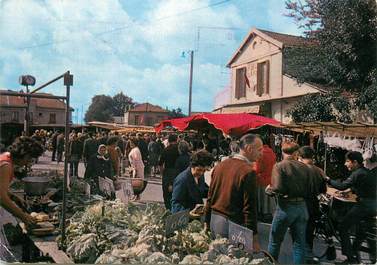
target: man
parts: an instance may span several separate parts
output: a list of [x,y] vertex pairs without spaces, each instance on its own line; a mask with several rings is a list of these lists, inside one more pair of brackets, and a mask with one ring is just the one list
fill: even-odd
[[[174,213],[185,210],[193,210],[197,204],[203,204],[203,198],[207,198],[208,188],[206,182],[205,184],[204,174],[207,168],[211,166],[213,159],[211,154],[204,150],[201,150],[192,154],[190,166],[183,171],[175,178],[174,182],[172,198],[171,205],[172,205],[171,212]],[[183,142],[181,140],[180,144]]]
[[[376,201],[377,185],[377,179],[376,170],[370,172],[364,167],[362,154],[359,152],[351,151],[345,154],[346,159],[345,164],[348,170],[352,172],[350,176],[344,182],[339,182],[326,177],[327,182],[336,189],[344,191],[349,189],[357,195],[358,201],[346,214],[340,222],[338,227],[340,235],[342,250],[342,254],[348,258],[343,262],[348,263],[359,263],[356,257],[356,253],[352,246],[349,232],[352,226],[359,224],[361,220],[365,219],[367,217],[371,217],[376,215],[376,209],[377,205]],[[371,248],[373,252],[371,255],[371,259],[375,264],[376,258],[376,247],[375,242],[370,242],[372,244]]]
[[308,214],[305,199],[310,193],[310,169],[304,163],[297,161],[297,151],[299,147],[295,142],[283,142],[282,149],[283,160],[273,166],[271,185],[267,186],[266,191],[268,193],[278,194],[276,211],[273,218],[268,247],[268,252],[273,256],[275,260],[279,259],[280,247],[288,228],[290,228],[293,242],[293,264],[303,264],[305,260],[305,240],[306,226],[308,219]]
[[160,171],[162,175],[162,182],[163,196],[166,209],[171,210],[171,203],[173,183],[176,176],[175,163],[179,155],[178,147],[177,142],[177,135],[171,134],[168,138],[169,145],[162,152],[159,163],[160,167]]
[[120,158],[121,152],[118,146],[118,144],[119,138],[116,136],[112,136],[108,138],[107,145],[107,149],[109,157],[111,161],[112,167],[112,172],[111,177],[118,176],[120,176]]
[[56,161],[56,157],[57,145],[57,137],[60,133],[59,131],[55,131],[52,136],[51,140],[52,152],[52,160],[50,161]]
[[298,160],[303,163],[307,165],[310,169],[312,174],[311,177],[311,195],[313,196],[307,198],[306,201],[309,217],[306,230],[306,252],[305,254],[306,258],[305,263],[308,264],[319,263],[315,259],[313,253],[313,243],[314,237],[315,221],[319,219],[320,215],[319,208],[319,202],[317,196],[321,193],[325,193],[326,191],[325,175],[323,170],[314,165],[313,161],[315,154],[314,150],[309,146],[302,146],[298,151]]
[[253,231],[253,245],[255,252],[260,250],[257,227],[257,205],[256,182],[256,175],[254,170],[253,172],[252,162],[257,161],[261,155],[263,145],[261,139],[257,136],[253,134],[246,134],[240,140],[240,151],[232,157],[223,161],[216,165],[212,173],[211,180],[205,212],[206,216],[206,228],[210,227],[213,235],[219,235],[223,237],[228,237],[228,230],[229,220],[243,226],[247,227]]
[[95,136],[90,131],[89,135],[89,139],[88,137],[84,142],[83,149],[83,155],[85,167],[87,167],[87,164],[89,160],[91,157],[92,156],[96,154],[98,149],[99,143],[95,138]]
[[267,145],[267,141],[266,137],[262,137],[263,144],[262,155],[260,159],[256,163],[257,186],[258,194],[258,215],[262,221],[267,222],[271,222],[274,205],[272,197],[266,195],[265,191],[266,187],[270,184],[271,180],[271,175],[273,167],[276,162],[276,156],[273,150]]

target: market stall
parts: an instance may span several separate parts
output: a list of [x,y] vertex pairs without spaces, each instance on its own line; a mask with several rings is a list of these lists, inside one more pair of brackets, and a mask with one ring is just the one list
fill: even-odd
[[223,134],[235,136],[240,136],[245,133],[252,128],[257,128],[268,125],[279,126],[280,122],[276,120],[262,116],[253,114],[241,113],[235,114],[202,114],[194,115],[189,117],[167,120],[162,121],[159,125],[155,127],[156,132],[160,132],[164,128],[169,127],[173,127],[181,131],[193,129],[198,130],[208,127],[212,127],[216,129],[221,131]]

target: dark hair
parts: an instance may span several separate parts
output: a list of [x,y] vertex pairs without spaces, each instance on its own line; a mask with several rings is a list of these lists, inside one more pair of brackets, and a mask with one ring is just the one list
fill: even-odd
[[358,163],[358,164],[362,165],[363,163],[363,157],[361,153],[356,151],[350,151],[346,153],[345,158],[347,160],[353,161],[357,161]]
[[213,161],[213,156],[208,151],[204,150],[200,150],[198,151],[193,153],[191,157],[191,167],[195,167],[200,166],[204,167],[211,166]]
[[189,143],[184,140],[183,140],[179,142],[178,146],[178,150],[180,154],[185,154],[189,152],[190,151],[190,147]]
[[11,145],[7,148],[11,155],[12,159],[22,159],[26,156],[28,155],[33,158],[37,158],[43,154],[43,146],[37,141],[32,138],[26,136],[22,136],[17,138],[16,138],[12,145]]
[[107,141],[107,145],[109,145],[116,144],[119,140],[120,139],[116,136],[114,136],[110,137]]
[[139,144],[138,143],[139,141],[135,138],[131,138],[129,139],[130,143],[134,144],[137,148]]
[[170,143],[178,141],[177,140],[177,135],[175,134],[170,134],[168,137],[168,142]]
[[299,148],[298,152],[299,156],[305,159],[313,159],[315,153],[313,149],[309,146],[304,146],[300,148]]
[[256,139],[260,139],[258,135],[254,134],[247,134],[243,136],[242,136],[240,140],[239,141],[239,148],[241,149],[245,149],[246,145],[252,144],[254,143]]
[[286,141],[282,143],[282,152],[286,154],[291,155],[296,152],[299,148],[299,146],[296,142],[290,141]]

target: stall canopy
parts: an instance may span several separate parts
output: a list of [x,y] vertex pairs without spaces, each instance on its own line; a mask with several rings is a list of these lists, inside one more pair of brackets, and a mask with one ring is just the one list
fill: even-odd
[[202,114],[194,115],[189,117],[167,120],[162,121],[159,125],[155,127],[155,132],[160,132],[163,128],[168,127],[173,127],[181,131],[188,129],[200,130],[200,129],[209,124],[213,125],[213,127],[219,130],[228,135],[233,135],[238,136],[243,134],[252,129],[267,125],[280,126],[280,122],[274,119],[269,118],[253,114],[241,113],[237,114]]
[[340,135],[347,136],[360,137],[364,138],[370,136],[374,137],[377,136],[377,124],[372,124],[362,123],[346,124],[338,122],[310,122],[306,123],[286,124],[282,124],[282,127],[287,128],[294,131],[302,132],[306,131],[310,131],[315,134],[319,134],[321,131],[325,133],[336,133]]

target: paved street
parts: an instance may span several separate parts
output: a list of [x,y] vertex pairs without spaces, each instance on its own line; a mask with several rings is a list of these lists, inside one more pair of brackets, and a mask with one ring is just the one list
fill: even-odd
[[[163,201],[162,196],[161,182],[158,178],[150,179],[148,185],[145,190],[141,196],[141,201],[145,201],[150,202],[150,201],[161,202]],[[38,164],[33,166],[33,170],[51,170],[63,172],[64,163],[51,162],[51,156],[49,152],[46,152],[39,160]],[[288,264],[292,262],[292,242],[288,232],[281,247],[280,263]],[[259,237],[262,249],[267,249],[269,233],[270,229],[270,224],[263,223],[259,223],[258,230],[259,228]],[[324,252],[326,248],[323,242],[316,240],[314,244],[314,253],[318,255]],[[82,177],[85,171],[84,164],[80,162],[79,169],[79,176]],[[337,244],[337,256],[340,256],[339,244]],[[209,181],[209,172],[206,175],[206,180]],[[322,263],[326,265],[326,260]]]

